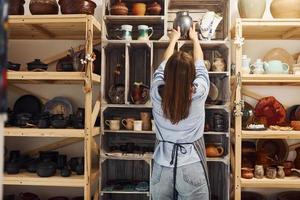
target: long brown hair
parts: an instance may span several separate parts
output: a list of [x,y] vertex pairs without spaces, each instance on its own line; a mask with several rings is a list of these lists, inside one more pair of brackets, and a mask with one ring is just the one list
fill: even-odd
[[161,94],[162,98],[162,107],[165,117],[170,120],[174,124],[175,124],[184,119],[188,117],[189,113],[190,106],[192,101],[191,97],[193,89],[193,82],[195,78],[195,67],[193,57],[187,53],[182,51],[174,53],[168,60],[164,71],[165,83]]

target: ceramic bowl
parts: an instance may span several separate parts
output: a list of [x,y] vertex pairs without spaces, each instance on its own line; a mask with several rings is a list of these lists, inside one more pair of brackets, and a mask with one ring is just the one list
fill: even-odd
[[30,11],[32,15],[43,15],[54,14],[58,14],[58,10],[59,10],[56,0],[31,0],[29,6]]
[[64,14],[84,14],[93,15],[94,13],[94,11],[97,6],[92,0],[59,0],[59,4],[61,8],[61,13]]

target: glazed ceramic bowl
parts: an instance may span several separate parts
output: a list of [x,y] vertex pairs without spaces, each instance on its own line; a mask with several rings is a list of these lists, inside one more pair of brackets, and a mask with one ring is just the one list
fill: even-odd
[[58,14],[58,6],[56,0],[31,0],[29,6],[30,11],[32,15],[41,15],[54,14]]
[[97,6],[92,0],[59,0],[59,4],[61,8],[61,13],[64,14],[84,14],[93,15],[94,13],[94,11]]

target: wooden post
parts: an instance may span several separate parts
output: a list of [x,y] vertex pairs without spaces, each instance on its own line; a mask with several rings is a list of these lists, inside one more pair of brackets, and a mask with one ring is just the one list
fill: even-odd
[[[93,62],[89,61],[88,60],[86,65],[85,86],[86,91],[85,96],[85,140],[84,144],[85,158],[85,174],[84,178],[85,180],[84,195],[84,199],[86,200],[90,200],[91,198],[91,177],[92,167],[91,156],[92,152],[91,151],[92,145],[91,143],[93,138],[92,133],[93,135],[92,114],[92,72],[93,74],[92,68]],[[93,21],[91,16],[87,16],[86,27],[86,47],[85,51],[86,55],[92,55],[93,53]]]
[[[242,50],[242,46],[238,44],[235,45],[236,51],[235,59],[236,61],[236,73],[237,81],[236,98],[235,103],[236,101],[235,126],[235,173],[234,171],[235,177],[235,200],[241,200],[241,141],[242,143],[241,136],[241,129],[242,125],[241,114],[240,115],[241,109],[241,78]],[[236,26],[236,37],[237,39],[242,38],[242,24],[241,19],[237,19]]]

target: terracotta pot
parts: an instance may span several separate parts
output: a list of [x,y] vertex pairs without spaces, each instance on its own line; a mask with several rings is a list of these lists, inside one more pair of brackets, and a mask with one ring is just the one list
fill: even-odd
[[125,3],[122,3],[121,0],[119,0],[119,1],[115,3],[115,4],[111,6],[110,11],[111,14],[114,15],[127,15],[128,13],[128,8],[127,8]]
[[291,121],[291,127],[295,130],[300,131],[300,121]]
[[133,15],[137,15],[141,16],[145,15],[146,11],[146,4],[144,3],[134,3],[132,6],[132,13]]
[[56,1],[57,0],[31,0],[29,6],[30,11],[32,15],[39,15],[54,14],[58,14],[58,5]]
[[207,145],[206,146],[206,153],[207,157],[219,157],[223,155],[224,151],[224,150],[222,146],[218,146],[213,144],[209,144]]
[[9,15],[24,15],[24,8],[25,0],[9,0]]
[[266,0],[239,0],[238,5],[238,7],[241,18],[262,18],[265,11],[266,5]]
[[299,147],[295,149],[297,153],[297,156],[295,160],[294,161],[295,167],[296,169],[300,169],[300,147]]
[[64,14],[82,14],[93,15],[94,13],[94,11],[97,6],[92,0],[59,0],[59,4],[61,8],[61,13]]
[[272,16],[275,18],[300,18],[300,0],[273,0],[270,8]]
[[158,4],[155,0],[154,2],[148,5],[147,10],[150,15],[160,15],[162,8],[160,4]]
[[248,179],[252,179],[254,177],[253,170],[252,168],[242,168],[241,171],[242,169],[241,174],[242,178]]

